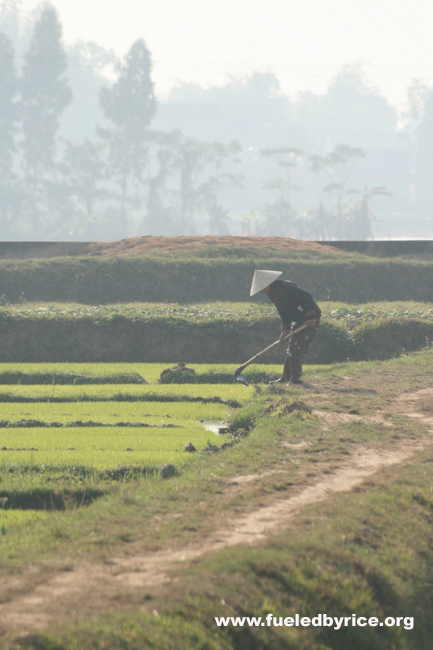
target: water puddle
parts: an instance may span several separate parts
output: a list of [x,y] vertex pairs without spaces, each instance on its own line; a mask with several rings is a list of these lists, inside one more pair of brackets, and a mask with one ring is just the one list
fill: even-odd
[[200,423],[202,423],[205,429],[217,435],[228,434],[228,428],[225,421],[204,421]]

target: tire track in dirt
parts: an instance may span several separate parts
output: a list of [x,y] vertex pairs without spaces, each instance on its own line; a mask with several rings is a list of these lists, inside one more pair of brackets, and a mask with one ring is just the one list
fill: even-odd
[[[296,494],[284,499],[273,499],[268,504],[237,518],[228,525],[213,533],[199,545],[192,545],[184,548],[145,553],[141,555],[117,557],[95,563],[84,563],[57,574],[25,596],[18,596],[9,602],[0,605],[0,628],[11,634],[23,634],[46,628],[58,621],[60,611],[69,612],[70,621],[84,613],[105,611],[117,600],[135,596],[139,593],[142,597],[151,590],[170,581],[170,570],[204,555],[240,544],[255,544],[266,538],[269,534],[289,525],[297,514],[306,506],[316,504],[335,494],[349,491],[362,484],[365,479],[383,468],[402,463],[420,450],[431,444],[431,439],[426,437],[416,442],[412,441],[396,445],[391,452],[366,447],[349,456],[342,466],[315,483]],[[417,415],[433,432],[433,424],[430,416],[416,411],[416,401],[419,396],[433,396],[433,388],[407,395],[407,400],[398,399],[398,411]],[[98,602],[92,602],[92,596],[98,592]],[[407,411],[403,410],[406,402]]]

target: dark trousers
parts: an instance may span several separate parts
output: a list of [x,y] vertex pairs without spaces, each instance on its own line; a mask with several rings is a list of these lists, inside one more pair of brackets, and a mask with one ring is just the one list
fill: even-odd
[[302,374],[302,360],[310,348],[320,323],[320,318],[317,318],[315,324],[296,334],[292,332],[299,327],[293,323],[291,328],[292,334],[289,340],[287,351],[287,356],[285,361],[283,374],[284,378],[299,379]]

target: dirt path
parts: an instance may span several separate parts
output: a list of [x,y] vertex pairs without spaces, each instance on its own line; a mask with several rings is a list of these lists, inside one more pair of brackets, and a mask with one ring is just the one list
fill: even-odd
[[[184,548],[112,558],[108,561],[78,564],[69,571],[60,572],[25,596],[17,596],[9,602],[0,605],[0,629],[9,634],[23,634],[55,624],[59,619],[59,611],[68,612],[70,621],[84,613],[98,613],[108,609],[116,601],[127,599],[131,602],[142,602],[146,593],[170,580],[169,571],[181,563],[196,559],[205,554],[240,544],[254,544],[265,538],[268,534],[290,524],[294,517],[306,506],[320,502],[337,493],[348,491],[359,485],[367,478],[382,468],[403,462],[421,449],[431,444],[430,437],[417,441],[402,441],[390,451],[380,451],[366,447],[349,456],[331,473],[325,474],[314,484],[294,495],[270,500],[267,504],[231,522],[211,535],[199,545],[192,545]],[[421,419],[433,431],[433,421],[429,410],[418,410],[417,404],[433,398],[433,389],[425,389],[399,399],[396,407],[399,412]],[[98,598],[91,597],[98,593]]]

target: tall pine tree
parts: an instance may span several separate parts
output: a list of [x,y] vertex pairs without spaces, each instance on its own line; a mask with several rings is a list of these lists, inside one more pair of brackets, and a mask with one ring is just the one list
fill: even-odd
[[127,208],[135,203],[133,191],[135,187],[142,187],[146,181],[144,173],[147,163],[149,139],[148,129],[156,110],[156,103],[151,75],[152,64],[150,53],[142,39],[135,42],[127,55],[116,83],[111,87],[101,89],[100,96],[101,107],[106,117],[113,125],[112,129],[101,130],[101,134],[109,144],[110,152],[111,175],[118,180],[120,188],[120,233],[124,235],[127,227]]
[[43,11],[35,26],[30,46],[25,58],[21,83],[23,146],[23,162],[27,187],[29,215],[33,223],[33,229],[37,230],[41,227],[42,203],[46,198],[47,184],[53,180],[55,168],[58,131],[62,112],[72,100],[72,94],[66,77],[67,59],[62,44],[62,29],[55,9],[50,7]]

